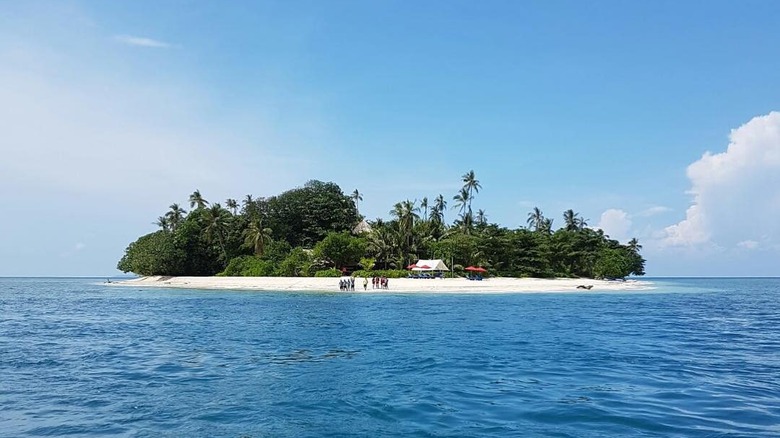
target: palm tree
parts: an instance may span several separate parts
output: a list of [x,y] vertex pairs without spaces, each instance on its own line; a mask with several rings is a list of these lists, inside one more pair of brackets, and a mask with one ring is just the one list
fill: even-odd
[[255,219],[250,222],[248,227],[244,232],[244,246],[253,248],[254,254],[261,257],[264,253],[265,246],[272,240],[271,237],[272,229],[263,227],[262,221],[259,219]]
[[253,197],[251,194],[247,194],[243,200],[242,199],[242,204],[244,208],[245,209],[250,208],[248,207],[254,203],[254,201]]
[[230,198],[226,200],[226,207],[231,210],[231,211],[234,216],[237,214],[238,204],[236,200],[231,198]]
[[571,209],[564,211],[563,217],[565,229],[569,231],[576,231],[580,229],[579,222],[580,216],[576,213]]
[[479,209],[476,216],[476,223],[480,225],[486,225],[487,223],[487,218],[484,210],[483,209]]
[[469,195],[468,199],[469,203],[469,209],[471,206],[471,202],[474,193],[478,193],[481,188],[481,184],[476,178],[474,171],[470,169],[470,171],[462,176],[462,181],[464,184],[463,189],[467,190]]
[[545,219],[542,211],[538,207],[534,207],[534,209],[529,213],[527,221],[529,228],[533,228],[534,230],[539,231],[543,227]]
[[170,224],[169,219],[165,216],[160,216],[156,222],[153,223],[158,226],[164,231],[170,231]]
[[221,207],[220,203],[214,203],[209,209],[205,210],[204,218],[206,222],[204,233],[208,242],[213,243],[215,239],[221,247],[224,259],[227,259],[227,255],[224,240],[224,236],[228,228],[229,217],[229,212]]
[[459,214],[462,216],[470,205],[470,196],[469,192],[466,187],[463,187],[458,194],[452,197],[456,204],[455,205],[459,210]]
[[257,216],[258,210],[258,205],[257,200],[254,199],[253,196],[248,194],[242,201],[243,213],[247,215],[250,218]]
[[443,195],[440,194],[435,198],[434,203],[434,207],[433,205],[434,210],[438,211],[440,218],[440,222],[444,222],[444,213],[446,209],[447,203],[448,202],[444,199]]
[[372,225],[372,231],[367,237],[367,249],[372,256],[386,268],[393,255],[396,243],[389,227],[385,225],[381,219],[377,219]]
[[176,203],[170,205],[170,211],[166,213],[165,217],[168,219],[168,222],[172,231],[174,231],[182,221],[187,212]]
[[403,229],[410,230],[414,225],[415,220],[419,219],[419,215],[417,214],[420,210],[416,205],[416,201],[411,201],[407,199],[407,200],[395,204],[394,209],[390,211],[391,215],[397,218]]
[[539,231],[545,234],[551,234],[552,232],[553,223],[553,219],[545,218],[542,223],[540,228],[536,231]]
[[636,238],[632,238],[628,243],[627,245],[628,247],[632,252],[637,253],[642,249],[642,244],[641,246]]
[[196,206],[198,210],[206,207],[210,203],[204,199],[199,191],[200,190],[196,190],[190,195],[189,199],[190,207],[192,208]]
[[428,220],[428,209],[429,205],[427,196],[426,198],[425,196],[420,203],[420,207],[423,211],[423,220],[427,222]]
[[460,215],[460,223],[463,233],[469,235],[473,226],[474,222],[474,216],[472,211],[469,207],[466,212]]
[[414,231],[414,227],[415,221],[419,219],[419,209],[416,205],[416,201],[407,200],[394,204],[394,209],[390,211],[391,215],[397,218],[398,228],[397,227],[400,255],[403,264],[406,262],[407,256],[413,251]]
[[355,203],[356,209],[359,215],[359,201],[363,200],[362,194],[357,190],[359,189],[355,189],[350,196],[350,197]]

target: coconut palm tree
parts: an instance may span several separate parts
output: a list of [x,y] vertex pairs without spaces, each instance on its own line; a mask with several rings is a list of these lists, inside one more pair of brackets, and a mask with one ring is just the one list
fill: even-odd
[[483,209],[479,209],[478,211],[475,219],[477,224],[482,225],[486,225],[487,223],[487,218],[484,210]]
[[545,218],[542,223],[540,228],[536,231],[539,231],[545,234],[551,234],[552,232],[553,223],[553,219]]
[[170,210],[165,215],[168,220],[171,230],[174,231],[183,220],[187,212],[176,203],[169,206]]
[[471,202],[473,198],[474,193],[478,193],[481,188],[481,184],[476,178],[474,171],[470,169],[470,171],[462,176],[463,188],[468,191],[468,195],[469,208],[471,208]]
[[542,211],[538,207],[534,207],[534,208],[528,215],[527,223],[529,227],[537,231],[541,229],[544,224],[545,218]]
[[465,213],[461,213],[459,221],[463,233],[469,235],[474,224],[474,216],[472,211],[469,207]]
[[230,216],[228,211],[222,208],[219,203],[215,203],[210,208],[206,209],[204,214],[205,224],[204,233],[206,238],[209,243],[214,243],[215,240],[220,245],[222,252],[223,258],[227,260],[227,254],[225,244],[225,234],[228,229]]
[[579,220],[580,218],[578,213],[576,213],[571,209],[565,211],[563,215],[564,221],[564,226],[566,230],[571,231],[576,231],[580,229],[579,224]]
[[467,208],[469,208],[470,202],[470,195],[468,190],[464,186],[458,194],[453,197],[453,199],[455,202],[455,207],[457,207],[460,215],[463,216]]
[[258,204],[258,200],[255,200],[252,195],[247,194],[242,201],[242,211],[247,217],[252,218],[258,215],[259,211]]
[[444,223],[444,213],[447,206],[447,202],[443,196],[443,195],[439,194],[435,199],[433,209],[438,212],[440,218],[440,222]]
[[170,231],[170,224],[169,219],[165,216],[160,216],[154,224],[158,226],[164,231]]
[[428,220],[428,211],[429,205],[428,198],[424,197],[421,202],[420,204],[420,208],[423,212],[423,220],[427,222]]
[[359,201],[360,201],[364,200],[362,194],[357,190],[359,189],[355,189],[350,196],[350,197],[355,203],[356,209],[359,215]]
[[397,219],[397,240],[399,243],[398,248],[400,252],[400,256],[402,263],[406,262],[407,255],[413,250],[414,232],[414,227],[415,223],[419,218],[419,209],[416,205],[416,201],[407,200],[394,204],[394,209],[390,211],[390,214]]
[[231,211],[234,216],[237,214],[238,204],[236,200],[231,198],[230,198],[226,200],[226,207],[231,210]]
[[243,208],[246,210],[250,206],[254,204],[254,200],[252,195],[248,193],[242,201]]
[[393,256],[395,248],[398,246],[395,240],[395,237],[388,226],[379,218],[372,225],[372,231],[367,237],[367,249],[372,256],[386,268],[391,260]]
[[190,207],[192,208],[197,206],[197,209],[201,209],[206,207],[210,203],[204,199],[199,191],[200,190],[196,190],[190,195],[189,199]]
[[244,231],[244,246],[253,248],[254,254],[261,257],[264,253],[264,250],[267,244],[272,240],[271,238],[272,230],[263,226],[261,219],[253,219]]
[[419,209],[416,205],[416,201],[412,201],[406,200],[395,204],[393,210],[389,211],[391,215],[398,219],[399,223],[404,230],[411,230],[414,225],[415,221],[419,219]]
[[636,238],[632,238],[628,243],[627,245],[628,247],[632,252],[637,253],[642,249],[642,244],[641,246]]

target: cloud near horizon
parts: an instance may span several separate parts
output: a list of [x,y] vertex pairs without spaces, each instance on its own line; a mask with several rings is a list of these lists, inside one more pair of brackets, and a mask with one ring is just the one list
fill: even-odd
[[601,214],[599,222],[594,228],[597,229],[601,229],[602,231],[613,239],[623,242],[627,241],[629,238],[628,234],[631,229],[632,224],[631,215],[622,209],[616,209],[612,208],[605,211]]
[[117,41],[123,44],[133,46],[139,47],[156,48],[161,48],[166,49],[175,47],[171,44],[150,38],[127,35],[116,35],[112,38]]
[[780,212],[780,112],[771,112],[766,115],[756,117],[731,132],[729,144],[725,152],[717,153],[706,152],[700,159],[688,166],[687,175],[691,182],[689,193],[693,195],[693,202],[687,210],[685,219],[664,229],[661,238],[661,245],[667,247],[701,247],[712,246],[726,248],[756,249],[761,248],[780,248],[780,223],[777,219]]

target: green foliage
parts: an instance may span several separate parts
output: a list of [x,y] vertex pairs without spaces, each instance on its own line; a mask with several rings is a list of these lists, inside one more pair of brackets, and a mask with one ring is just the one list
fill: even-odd
[[594,270],[595,278],[623,278],[627,276],[631,273],[631,260],[625,256],[626,254],[619,249],[606,248],[600,253],[595,265]]
[[571,208],[563,213],[562,228],[553,230],[553,220],[536,207],[525,219],[529,228],[510,229],[487,223],[484,210],[471,207],[482,187],[472,170],[460,177],[463,185],[451,202],[460,214],[449,225],[444,221],[448,203],[440,193],[431,203],[426,196],[420,202],[407,200],[396,203],[390,212],[391,221],[378,220],[371,222],[371,231],[356,237],[348,233],[359,220],[355,202],[363,199],[357,190],[347,197],[335,183],[311,181],[300,187],[269,198],[256,198],[248,194],[240,203],[229,198],[228,209],[210,203],[196,190],[189,198],[190,214],[175,203],[156,222],[163,230],[143,236],[129,245],[117,266],[120,270],[141,275],[188,275],[197,276],[220,275],[340,276],[342,267],[362,267],[361,275],[397,278],[409,275],[403,268],[421,258],[442,258],[452,267],[474,265],[486,267],[490,275],[513,277],[591,277],[622,278],[628,275],[644,275],[645,261],[640,254],[641,246],[635,238],[624,245],[608,237],[601,231],[588,228],[587,221]]
[[376,259],[371,257],[364,257],[360,259],[359,264],[364,270],[371,270],[374,266],[376,262]]
[[276,275],[288,277],[297,277],[310,276],[312,271],[312,256],[310,252],[300,247],[294,248],[296,249],[291,250],[287,257],[279,263],[276,271]]
[[344,232],[339,233],[335,232],[331,232],[321,241],[314,247],[314,258],[327,260],[337,268],[340,268],[357,264],[365,252],[366,244],[364,240]]
[[333,268],[329,269],[316,271],[314,276],[317,277],[340,277],[342,276],[342,272],[337,269]]
[[249,277],[272,276],[274,273],[274,267],[273,263],[255,256],[244,255],[231,259],[224,271],[219,274],[221,276],[242,276]]
[[182,255],[176,247],[172,233],[165,231],[158,231],[141,237],[129,245],[123,257],[118,263],[117,268],[125,273],[130,272],[143,276],[164,275],[180,272],[179,262]]
[[268,199],[263,206],[267,219],[266,225],[273,230],[274,239],[284,239],[293,246],[301,246],[310,248],[323,239],[330,232],[350,231],[360,220],[355,204],[353,199],[343,193],[338,185],[314,180],[308,182],[301,188],[297,188]]
[[366,277],[370,278],[375,277],[398,278],[405,278],[409,275],[409,271],[403,270],[359,270],[352,273],[352,276],[361,278]]

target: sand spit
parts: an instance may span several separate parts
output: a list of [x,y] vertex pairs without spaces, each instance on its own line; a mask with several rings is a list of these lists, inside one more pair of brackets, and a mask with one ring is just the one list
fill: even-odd
[[[612,281],[585,279],[546,279],[524,278],[490,278],[480,281],[473,281],[463,278],[429,279],[417,279],[402,278],[389,280],[389,290],[372,289],[370,279],[366,293],[380,293],[384,292],[401,293],[530,293],[625,291],[654,289],[652,282],[634,280],[620,281]],[[287,277],[172,277],[150,276],[110,283],[119,286],[228,290],[284,291],[305,291],[338,292],[339,278]],[[364,292],[362,277],[355,280],[356,292]],[[590,290],[577,289],[578,286],[593,286]]]

